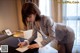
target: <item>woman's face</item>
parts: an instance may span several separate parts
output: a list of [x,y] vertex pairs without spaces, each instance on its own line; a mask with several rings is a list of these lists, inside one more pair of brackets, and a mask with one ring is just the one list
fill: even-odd
[[35,20],[36,15],[32,14],[28,16],[27,19],[28,22],[34,22]]

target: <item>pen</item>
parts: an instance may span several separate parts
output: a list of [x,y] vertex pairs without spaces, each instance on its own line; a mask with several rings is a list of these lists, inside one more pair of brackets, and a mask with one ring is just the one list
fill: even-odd
[[21,42],[19,38],[18,37],[18,41]]

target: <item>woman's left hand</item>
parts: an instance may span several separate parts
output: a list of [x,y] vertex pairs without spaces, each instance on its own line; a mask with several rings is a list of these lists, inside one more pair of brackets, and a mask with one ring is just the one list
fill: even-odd
[[36,44],[29,45],[28,48],[30,49],[39,48],[39,46],[36,42]]

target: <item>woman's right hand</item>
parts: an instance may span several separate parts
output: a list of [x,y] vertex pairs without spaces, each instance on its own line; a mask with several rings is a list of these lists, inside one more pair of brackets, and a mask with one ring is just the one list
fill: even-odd
[[24,42],[21,42],[17,45],[20,47],[22,47],[26,45],[28,43]]

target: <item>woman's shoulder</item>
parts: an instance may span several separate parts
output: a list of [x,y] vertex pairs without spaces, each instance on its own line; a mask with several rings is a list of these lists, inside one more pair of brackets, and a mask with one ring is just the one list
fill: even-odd
[[41,15],[41,20],[43,23],[47,23],[46,22],[48,18],[47,16],[43,15]]
[[52,21],[52,18],[48,16],[42,15],[41,14],[41,19],[45,21]]
[[53,23],[54,23],[52,18],[44,15],[42,15],[41,20],[42,18],[42,22],[46,24],[53,25]]
[[45,18],[44,19],[48,18],[48,16],[42,15],[41,14],[41,18]]

